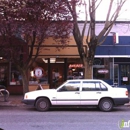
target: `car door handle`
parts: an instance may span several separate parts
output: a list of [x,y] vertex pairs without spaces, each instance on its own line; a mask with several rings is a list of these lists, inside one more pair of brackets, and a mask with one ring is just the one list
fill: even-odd
[[101,92],[97,92],[97,94],[101,94]]
[[75,92],[75,94],[80,94],[80,92]]

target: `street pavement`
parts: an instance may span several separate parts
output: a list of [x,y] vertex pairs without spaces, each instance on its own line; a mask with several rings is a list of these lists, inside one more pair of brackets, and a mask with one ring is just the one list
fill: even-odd
[[[22,103],[23,97],[23,95],[10,95],[8,101],[6,102],[4,102],[4,100],[1,96],[0,99],[0,106],[9,106],[12,107],[10,106],[15,107],[22,106],[26,106],[26,104]],[[124,105],[130,106],[130,102]],[[129,93],[129,100],[130,98],[130,91]]]

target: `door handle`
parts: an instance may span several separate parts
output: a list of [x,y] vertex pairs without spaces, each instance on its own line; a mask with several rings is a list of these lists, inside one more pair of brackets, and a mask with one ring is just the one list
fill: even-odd
[[101,94],[101,92],[96,92],[97,94]]
[[80,94],[80,92],[75,92],[75,94]]

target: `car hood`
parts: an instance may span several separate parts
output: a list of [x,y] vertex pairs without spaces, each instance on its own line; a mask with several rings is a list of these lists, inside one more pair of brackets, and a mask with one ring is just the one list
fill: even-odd
[[27,93],[31,93],[32,95],[32,93],[37,94],[43,93],[41,94],[46,93],[52,93],[56,92],[56,89],[45,89],[41,90],[38,90],[30,92]]
[[46,96],[49,97],[47,96],[51,97],[55,95],[56,93],[56,89],[45,89],[43,90],[38,90],[25,93],[24,98],[25,99],[36,99],[38,97],[43,96],[41,97]]

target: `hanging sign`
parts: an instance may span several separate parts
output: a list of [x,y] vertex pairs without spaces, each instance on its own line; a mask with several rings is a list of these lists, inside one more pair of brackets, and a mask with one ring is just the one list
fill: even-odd
[[40,67],[36,67],[34,70],[34,74],[36,78],[41,78],[43,75],[43,69]]

